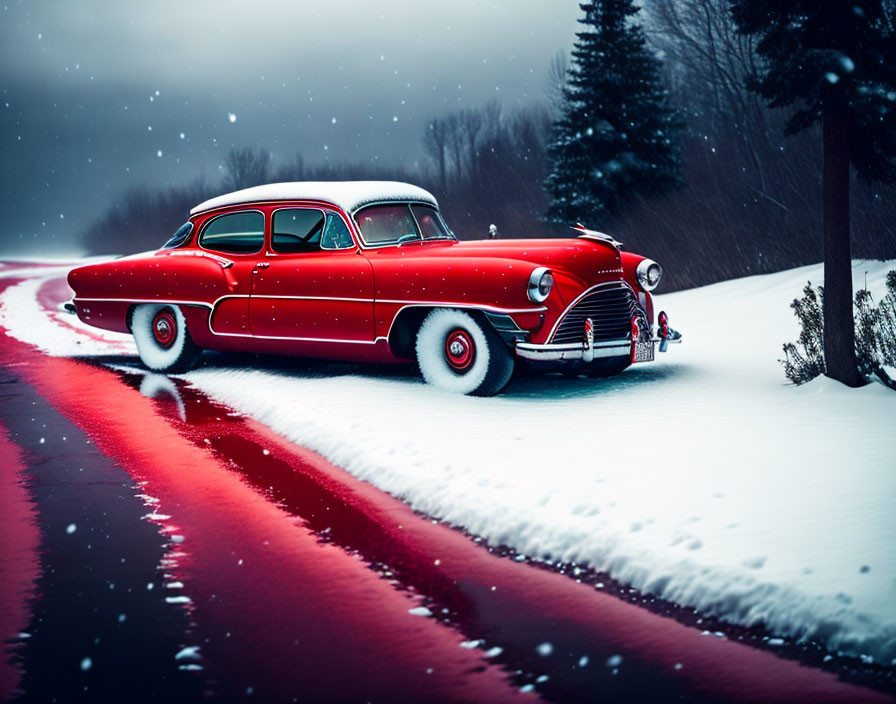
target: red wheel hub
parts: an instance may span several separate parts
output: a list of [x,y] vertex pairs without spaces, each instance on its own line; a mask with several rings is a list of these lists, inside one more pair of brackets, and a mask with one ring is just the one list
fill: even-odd
[[166,349],[172,346],[177,336],[177,321],[172,311],[166,309],[159,312],[154,318],[152,322],[152,332],[157,343],[162,347]]
[[470,368],[475,360],[475,345],[471,336],[466,330],[459,329],[455,329],[447,336],[445,344],[445,354],[447,362],[455,371],[464,372]]

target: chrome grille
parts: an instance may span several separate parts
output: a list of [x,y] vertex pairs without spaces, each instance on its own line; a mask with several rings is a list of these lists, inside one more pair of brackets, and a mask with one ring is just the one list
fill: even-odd
[[584,327],[585,319],[590,317],[594,325],[594,342],[624,338],[630,335],[632,317],[639,309],[630,288],[622,283],[600,287],[585,296],[568,311],[559,324],[550,342],[556,344],[572,343],[584,340]]

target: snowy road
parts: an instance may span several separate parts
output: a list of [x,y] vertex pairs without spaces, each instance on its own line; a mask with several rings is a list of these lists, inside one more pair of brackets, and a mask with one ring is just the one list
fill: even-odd
[[[440,690],[447,700],[502,700],[530,687],[549,700],[582,699],[598,691],[610,699],[677,691],[687,698],[851,699],[871,693],[842,688],[832,677],[772,655],[774,647],[806,660],[809,651],[787,645],[800,636],[889,665],[894,642],[894,483],[887,441],[893,427],[894,397],[879,387],[843,393],[823,382],[798,390],[785,387],[776,362],[781,342],[796,337],[786,304],[812,272],[798,271],[668,296],[662,303],[688,339],[660,363],[609,382],[547,378],[519,380],[498,400],[448,397],[409,377],[365,368],[267,360],[261,364],[219,355],[180,382],[130,371],[118,373],[64,357],[102,355],[126,364],[130,342],[104,339],[54,310],[66,293],[57,272],[32,270],[24,281],[2,268],[13,284],[0,296],[0,321],[14,336],[59,356],[36,355],[7,337],[3,362],[138,481],[159,505],[149,512],[171,542],[167,559],[195,610],[194,627],[210,644],[199,647],[230,690],[277,684],[281,698],[318,672],[322,687],[332,678],[332,659],[355,663],[363,681],[378,682],[369,672],[387,672],[381,691],[388,691],[389,667],[362,654],[383,649],[407,677],[398,699]],[[765,622],[771,627],[763,650],[743,646],[754,634],[729,629],[726,640],[685,625],[683,610],[672,621],[603,593],[630,585],[737,623]],[[491,555],[445,525],[435,525],[358,478],[386,490],[420,510],[524,555],[599,570],[581,572],[582,584],[553,572]],[[294,679],[282,676],[297,632],[291,613],[335,614],[337,623],[312,621],[308,628],[323,635],[320,649]],[[239,644],[256,643],[258,663],[250,666],[225,643],[229,631],[209,633],[209,624],[243,629]],[[734,310],[750,335],[721,337],[723,313]],[[343,650],[348,622],[361,634],[359,651]],[[348,474],[288,440],[317,451]],[[247,415],[237,418],[207,397]],[[118,416],[140,421],[138,426],[115,423]],[[155,428],[156,433],[131,433],[130,427]],[[876,263],[870,283],[887,269]],[[150,402],[139,391],[169,399]],[[712,689],[708,672],[722,672]],[[272,621],[271,602],[283,605]]]

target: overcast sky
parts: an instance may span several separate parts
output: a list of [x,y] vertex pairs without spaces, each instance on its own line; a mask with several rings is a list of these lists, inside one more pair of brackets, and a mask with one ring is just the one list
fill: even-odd
[[6,217],[0,236],[0,251],[50,254],[77,251],[77,235],[126,187],[143,184],[177,186],[201,174],[216,181],[222,160],[230,146],[257,145],[271,149],[276,165],[301,153],[307,162],[377,159],[388,164],[421,160],[420,135],[429,118],[458,107],[479,106],[496,97],[506,107],[544,99],[551,56],[571,49],[580,12],[577,0],[453,0],[440,2],[393,0],[258,0],[248,3],[179,0],[30,2],[23,0],[0,0],[0,143],[2,203]]

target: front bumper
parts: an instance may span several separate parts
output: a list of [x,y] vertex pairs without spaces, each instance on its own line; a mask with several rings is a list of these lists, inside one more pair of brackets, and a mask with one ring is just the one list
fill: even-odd
[[[632,353],[632,341],[629,337],[621,339],[589,343],[587,339],[579,343],[553,344],[538,344],[523,342],[517,342],[515,346],[515,354],[521,358],[538,361],[554,361],[579,360],[590,361],[594,359],[612,357],[629,357]],[[669,343],[681,343],[683,337],[676,331],[670,329],[670,335],[664,340]],[[649,341],[662,343],[664,339],[653,335]],[[666,351],[661,343],[660,351]]]
[[[515,351],[519,357],[531,360],[542,361],[581,360],[586,357],[587,347],[586,343],[548,344],[539,344],[520,342],[516,344]],[[606,357],[629,356],[631,352],[631,339],[623,339],[593,343],[591,359]]]

